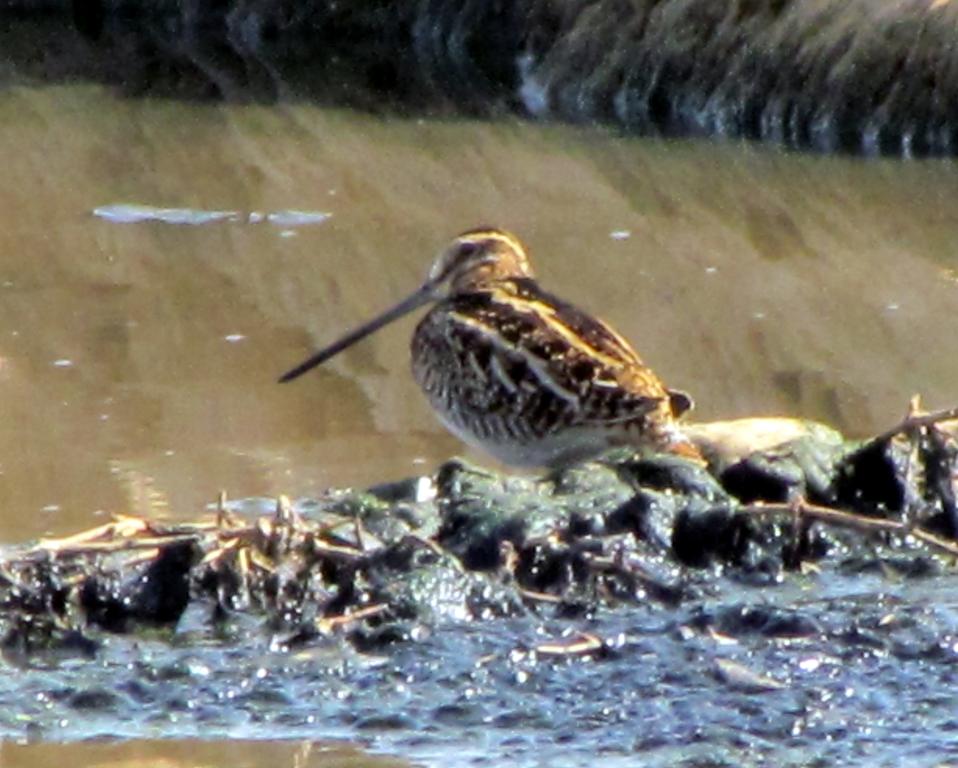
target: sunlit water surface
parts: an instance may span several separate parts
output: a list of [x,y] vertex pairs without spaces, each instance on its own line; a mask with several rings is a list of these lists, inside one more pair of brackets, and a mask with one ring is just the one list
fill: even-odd
[[[408,374],[408,341],[414,321],[398,323],[297,383],[278,386],[275,377],[309,351],[417,286],[436,250],[458,231],[484,223],[511,228],[527,241],[542,280],[550,289],[611,320],[670,385],[694,394],[700,419],[771,413],[820,418],[856,434],[895,422],[915,391],[932,407],[958,402],[958,335],[951,332],[958,299],[958,168],[950,161],[900,162],[805,156],[743,145],[663,142],[620,137],[593,130],[531,124],[384,118],[307,106],[249,107],[118,99],[95,88],[9,89],[0,95],[0,324],[0,540],[13,541],[89,525],[114,512],[190,518],[225,488],[232,496],[315,495],[328,486],[358,485],[425,472],[462,447],[436,423]],[[107,206],[187,209],[201,219],[196,223],[94,214]],[[202,222],[202,214],[220,211],[233,215]]]
[[[245,751],[236,766],[271,768],[275,766],[383,765],[360,753],[327,762],[294,761],[296,742],[335,738],[358,744],[376,755],[397,755],[418,765],[458,768],[492,765],[577,767],[674,766],[947,766],[958,760],[958,615],[954,576],[896,581],[881,575],[861,573],[842,577],[792,574],[783,584],[760,589],[725,584],[727,594],[671,609],[653,603],[575,620],[528,617],[467,623],[447,621],[409,641],[360,655],[335,638],[285,650],[268,642],[255,623],[238,616],[230,640],[215,640],[205,628],[206,610],[189,610],[172,638],[105,637],[95,661],[41,654],[24,663],[8,652],[0,679],[0,765],[28,768],[61,760],[70,765],[105,765],[107,755],[139,754],[140,765],[227,766],[229,760],[213,759],[219,745],[224,756],[236,754],[234,740],[261,739],[268,743]],[[550,657],[538,646],[572,641],[582,631],[604,639],[605,651],[597,656]],[[208,741],[191,762],[185,750],[146,738]],[[118,745],[62,751],[54,743],[124,740]]]

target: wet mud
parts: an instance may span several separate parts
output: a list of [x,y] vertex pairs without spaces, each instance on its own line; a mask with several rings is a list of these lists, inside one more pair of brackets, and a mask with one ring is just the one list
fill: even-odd
[[[724,463],[715,431],[708,433],[714,459],[709,467],[678,457],[617,453],[539,478],[508,477],[452,460],[432,475],[293,504],[281,497],[270,515],[248,516],[221,497],[215,518],[173,525],[126,517],[71,537],[10,549],[0,564],[0,621],[4,661],[29,673],[0,694],[30,696],[0,726],[11,737],[23,736],[25,723],[45,736],[79,735],[60,722],[97,732],[97,722],[117,716],[130,696],[145,705],[122,717],[137,734],[148,712],[175,712],[176,682],[202,675],[211,694],[254,668],[235,706],[213,706],[210,735],[248,734],[251,713],[291,737],[316,721],[299,698],[303,685],[338,688],[318,729],[324,738],[388,733],[376,742],[415,757],[424,743],[432,747],[477,718],[521,731],[561,733],[577,750],[610,749],[607,738],[635,714],[654,720],[668,709],[690,704],[696,719],[673,721],[648,742],[637,730],[611,752],[669,761],[693,732],[731,754],[771,755],[782,765],[810,734],[833,733],[834,695],[798,684],[797,676],[825,669],[870,680],[877,660],[911,679],[904,667],[918,662],[922,676],[947,673],[958,650],[956,617],[949,602],[888,600],[895,584],[948,585],[957,553],[954,484],[958,460],[953,411],[925,415],[914,406],[910,417],[884,434],[857,444],[812,424],[805,435]],[[815,749],[818,757],[905,754],[876,735],[881,727]],[[616,698],[610,730],[581,732],[563,719],[580,706],[589,710]],[[741,732],[720,713],[693,702],[717,694],[751,718]],[[634,687],[622,689],[613,670],[663,644],[671,650],[628,674]],[[938,725],[950,717],[951,696],[945,694],[922,711]],[[43,668],[74,679],[56,692],[35,689],[51,682],[29,671]],[[868,696],[891,696],[888,685],[904,685],[906,697],[919,695],[914,683],[890,676]],[[426,718],[444,726],[423,742],[404,741]],[[99,675],[118,664],[128,664],[119,689],[107,687]],[[852,594],[877,578],[875,596],[859,602]],[[773,713],[753,697],[769,695],[783,700]],[[502,675],[520,699],[507,699],[495,680]],[[855,720],[873,706],[866,700],[851,705]],[[598,665],[601,671],[588,685],[580,675]],[[399,678],[406,681],[386,696],[382,687]],[[493,739],[492,756],[508,746]],[[692,659],[693,673],[677,660]],[[695,749],[680,750],[693,763]]]

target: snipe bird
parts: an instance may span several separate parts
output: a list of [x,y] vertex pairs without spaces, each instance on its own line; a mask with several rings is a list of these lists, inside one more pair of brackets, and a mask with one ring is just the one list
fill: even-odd
[[689,396],[666,388],[624,339],[603,322],[539,288],[523,244],[514,236],[498,229],[482,228],[461,233],[438,255],[421,287],[399,303],[318,352],[282,376],[280,382],[292,380],[393,321],[423,305],[435,304],[416,327],[411,344],[413,374],[442,423],[460,439],[489,453],[508,465],[558,467],[596,455],[611,446],[634,445],[700,458],[699,453],[675,425],[675,419],[692,406]]

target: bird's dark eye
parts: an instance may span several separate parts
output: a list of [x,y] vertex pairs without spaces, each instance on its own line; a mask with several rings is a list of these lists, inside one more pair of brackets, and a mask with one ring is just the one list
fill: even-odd
[[473,242],[464,242],[459,247],[458,251],[460,257],[467,257],[475,254],[479,249],[478,243]]

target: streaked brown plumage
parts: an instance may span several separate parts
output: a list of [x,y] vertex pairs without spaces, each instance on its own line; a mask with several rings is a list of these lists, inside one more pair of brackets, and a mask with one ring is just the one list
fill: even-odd
[[595,455],[614,445],[637,445],[697,457],[698,453],[676,427],[673,420],[692,406],[688,396],[667,389],[624,339],[606,324],[539,288],[524,248],[514,236],[497,229],[474,229],[459,235],[437,258],[424,285],[403,302],[321,351],[282,377],[281,382],[293,379],[391,321],[425,303],[436,302],[416,328],[411,345],[413,374],[442,422],[461,439],[483,449],[508,464],[555,467]]

